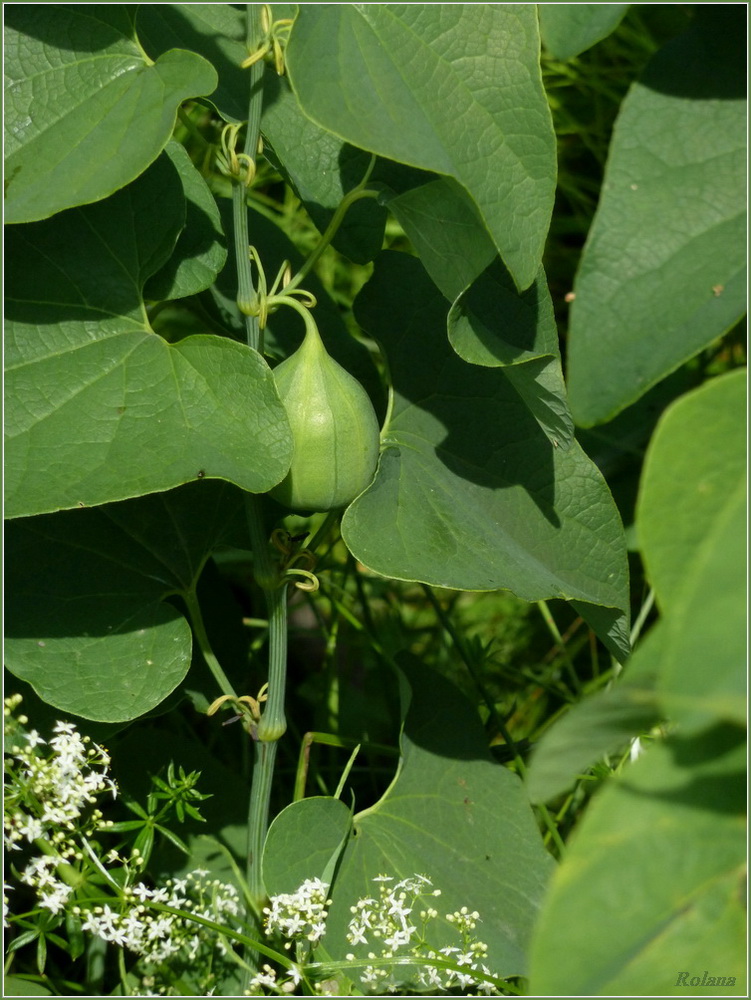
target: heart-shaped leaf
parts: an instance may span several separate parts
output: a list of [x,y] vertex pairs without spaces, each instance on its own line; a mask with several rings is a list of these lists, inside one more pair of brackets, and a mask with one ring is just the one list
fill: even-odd
[[173,50],[151,63],[136,41],[129,5],[86,5],[52,4],[45,6],[18,4],[5,11],[6,132],[5,159],[6,196],[5,222],[26,222],[44,219],[65,209],[101,200],[134,180],[153,162],[169,140],[179,104],[187,98],[211,93],[217,85],[216,72],[207,60],[192,52]]
[[6,515],[15,516],[106,502],[170,488],[200,476],[226,478],[253,492],[264,492],[281,480],[288,469],[291,448],[286,416],[265,360],[243,345],[213,336],[193,336],[171,346],[150,330],[142,296],[142,285],[171,255],[184,221],[184,196],[174,166],[163,156],[145,175],[108,200],[10,231],[6,313],[7,475]]
[[176,491],[94,508],[13,520],[6,529],[9,576],[8,631],[5,648],[7,668],[29,683],[48,704],[86,718],[109,722],[133,719],[154,708],[183,680],[190,664],[192,644],[191,628],[176,607],[164,601],[167,596],[191,591],[208,554],[232,528],[242,504],[242,495],[228,484],[201,482]]
[[[394,387],[394,404],[375,481],[345,512],[342,524],[345,541],[359,560],[382,575],[468,590],[509,589],[527,601],[559,596],[616,610],[614,619],[622,618],[629,604],[624,534],[613,501],[600,474],[575,443],[566,451],[551,444],[505,375],[505,369],[488,369],[464,363],[451,349],[443,333],[445,302],[413,258],[391,253],[379,259],[374,276],[358,298],[355,311],[363,328],[385,346]],[[620,639],[610,637],[621,657],[627,652]]]
[[532,5],[484,4],[434,4],[394,5],[334,4],[300,9],[287,50],[288,72],[303,110],[315,122],[349,142],[383,156],[455,178],[471,195],[494,242],[519,288],[528,288],[537,274],[552,209],[555,180],[555,139],[540,73],[537,13]]
[[458,935],[443,915],[465,906],[480,913],[477,936],[489,946],[484,961],[495,975],[506,976],[525,973],[527,945],[545,885],[552,870],[552,858],[545,852],[532,812],[518,777],[490,759],[482,726],[472,707],[449,682],[411,657],[398,659],[409,685],[404,694],[408,707],[401,739],[402,758],[397,777],[381,801],[353,818],[355,834],[345,850],[335,882],[325,947],[336,960],[351,952],[363,958],[377,943],[353,945],[345,937],[355,901],[378,895],[372,879],[387,875],[397,880],[424,873],[442,894],[429,904],[439,909],[440,916],[428,924],[427,943],[434,948],[459,944]]

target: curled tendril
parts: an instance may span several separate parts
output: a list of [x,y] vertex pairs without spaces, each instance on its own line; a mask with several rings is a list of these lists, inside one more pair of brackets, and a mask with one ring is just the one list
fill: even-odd
[[314,569],[316,562],[316,556],[308,549],[302,549],[291,557],[287,562],[287,568],[290,568],[301,562],[308,565],[302,567],[311,571]]
[[237,697],[233,695],[226,694],[218,697],[209,707],[206,713],[208,717],[214,715],[223,704],[230,702],[239,713],[238,717],[249,716],[253,723],[257,723],[261,717],[260,704],[267,700],[267,693],[268,685],[266,682],[259,691],[257,698],[247,695]]
[[[294,581],[296,588],[310,592],[318,591],[320,585],[318,579],[312,571],[316,563],[316,557],[312,551],[308,549],[294,550],[293,539],[289,532],[283,529],[275,529],[271,536],[271,543],[282,555],[279,585],[282,586],[290,582],[290,576],[298,576],[304,579]],[[298,566],[301,562],[304,566]]]
[[291,581],[286,578],[289,578],[298,576],[304,578],[301,580],[296,580],[292,581],[298,589],[312,593],[317,591],[320,585],[317,577],[311,571],[293,567],[285,570],[282,576],[281,585]]
[[293,551],[292,545],[292,541],[290,533],[284,529],[277,528],[272,531],[271,538],[271,542],[274,547],[284,555],[291,555]]
[[[244,314],[258,317],[259,327],[264,330],[270,314],[283,304],[299,306],[290,298],[294,297],[306,309],[312,309],[318,304],[315,296],[306,289],[291,288],[287,291],[285,287],[291,280],[291,268],[288,260],[282,263],[272,286],[269,290],[265,271],[258,252],[254,246],[249,246],[248,251],[250,259],[258,271],[257,290],[251,302],[237,304]],[[282,292],[277,292],[281,285]]]
[[236,153],[236,147],[239,131],[242,126],[238,124],[227,124],[221,132],[221,150],[217,155],[217,164],[222,173],[242,183],[247,187],[251,185],[255,177],[256,171],[256,166],[252,157],[245,153]]
[[242,68],[249,68],[260,60],[268,57],[272,58],[278,75],[283,76],[285,71],[284,51],[293,22],[293,19],[282,19],[272,22],[269,5],[263,4],[261,10],[261,25],[263,33],[263,38],[258,48],[248,55],[241,64]]

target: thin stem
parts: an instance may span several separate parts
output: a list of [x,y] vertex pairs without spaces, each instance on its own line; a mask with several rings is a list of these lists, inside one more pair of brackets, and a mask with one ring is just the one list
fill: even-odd
[[573,663],[565,643],[546,603],[543,599],[537,602],[538,607],[549,630],[559,648],[570,677],[574,691],[581,694],[581,684]]
[[630,636],[630,644],[634,646],[642,630],[647,618],[653,607],[655,602],[655,592],[652,587],[648,593],[646,598],[633,625]]
[[284,290],[286,292],[298,287],[314,267],[335,236],[348,210],[356,201],[366,198],[376,198],[380,195],[378,191],[366,189],[358,186],[343,197],[320,241],[304,262],[298,272]]
[[202,654],[218,686],[223,694],[236,698],[236,693],[220,664],[213,651],[207,634],[200,607],[195,591],[192,587],[182,595],[188,610],[194,634]]
[[258,316],[249,314],[248,310],[252,307],[256,295],[253,282],[251,264],[248,252],[249,242],[248,219],[246,200],[246,186],[237,180],[232,189],[234,241],[238,280],[238,288],[237,301],[245,320],[246,338],[248,346],[255,350],[259,350],[260,336]]
[[266,727],[266,738],[256,743],[247,828],[247,863],[246,876],[251,896],[259,907],[264,895],[260,861],[268,826],[269,806],[276,750],[276,740],[282,735],[284,728],[274,737],[268,736],[269,724],[265,725],[267,713],[271,711],[278,727],[279,721],[284,719],[284,695],[286,676],[287,639],[286,626],[286,587],[278,587],[278,571],[272,560],[260,497],[248,494],[246,498],[246,514],[254,557],[254,574],[263,591],[268,613],[269,625],[269,698],[258,728]]

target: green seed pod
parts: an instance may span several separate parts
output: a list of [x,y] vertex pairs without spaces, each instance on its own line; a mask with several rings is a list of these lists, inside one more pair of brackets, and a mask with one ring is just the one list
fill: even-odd
[[274,370],[276,385],[290,422],[293,441],[293,458],[288,476],[270,492],[277,501],[293,509],[308,511],[325,511],[346,506],[369,485],[374,475],[379,452],[380,436],[378,420],[370,400],[360,383],[328,354],[311,319],[301,347]]

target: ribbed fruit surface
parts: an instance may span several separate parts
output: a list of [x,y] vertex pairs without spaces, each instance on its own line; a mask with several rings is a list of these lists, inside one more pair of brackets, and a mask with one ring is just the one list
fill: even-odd
[[293,458],[288,476],[270,492],[274,499],[292,509],[308,511],[325,511],[346,506],[369,485],[374,475],[379,452],[379,424],[370,400],[360,383],[329,355],[316,330],[309,329],[300,348],[273,371],[278,391],[288,415],[293,436]]

